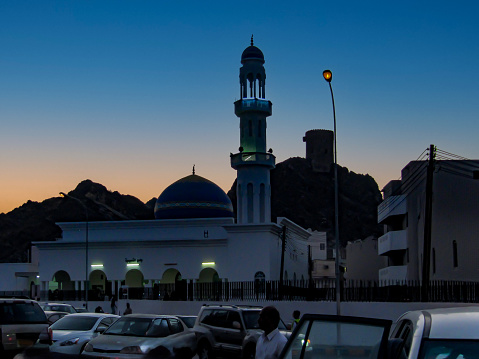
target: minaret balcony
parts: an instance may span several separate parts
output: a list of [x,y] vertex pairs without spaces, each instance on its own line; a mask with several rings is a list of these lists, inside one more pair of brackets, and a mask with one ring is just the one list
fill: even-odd
[[275,156],[269,153],[257,152],[240,152],[242,153],[232,154],[231,157],[231,166],[234,168],[247,165],[255,165],[264,166],[272,168],[276,167],[275,166]]
[[234,103],[235,107],[235,114],[239,117],[245,112],[261,112],[265,114],[265,116],[272,116],[272,102],[267,100],[254,98],[244,98],[239,100]]

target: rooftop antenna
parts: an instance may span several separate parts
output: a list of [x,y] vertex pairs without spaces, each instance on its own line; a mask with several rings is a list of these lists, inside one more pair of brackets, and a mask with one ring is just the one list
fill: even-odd
[[251,46],[254,46],[253,39],[253,35],[252,33],[251,40]]
[[195,175],[195,164],[193,165],[192,174]]

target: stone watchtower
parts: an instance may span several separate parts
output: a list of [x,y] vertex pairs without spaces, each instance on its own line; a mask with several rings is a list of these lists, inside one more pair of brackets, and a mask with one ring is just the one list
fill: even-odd
[[333,151],[334,135],[333,131],[329,130],[308,130],[303,138],[303,142],[306,142],[306,159],[310,160],[313,172],[329,172],[332,164],[334,163]]
[[231,165],[237,172],[237,223],[243,224],[250,223],[267,223],[271,221],[271,197],[270,170],[275,167],[275,158],[272,154],[272,150],[266,151],[266,118],[272,114],[272,103],[265,99],[265,82],[266,76],[264,66],[264,56],[261,50],[253,45],[253,36],[250,45],[243,52],[241,58],[242,67],[240,69],[240,100],[235,102],[235,113],[240,119],[240,142],[239,153],[231,154]]

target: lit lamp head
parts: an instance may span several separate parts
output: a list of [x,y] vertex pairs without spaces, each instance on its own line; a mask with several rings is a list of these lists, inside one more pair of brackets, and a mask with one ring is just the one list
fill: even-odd
[[332,81],[332,72],[329,70],[324,70],[323,72],[323,76],[325,80],[329,83]]

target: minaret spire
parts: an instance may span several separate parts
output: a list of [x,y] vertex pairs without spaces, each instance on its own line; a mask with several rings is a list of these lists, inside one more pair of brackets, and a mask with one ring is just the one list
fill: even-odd
[[240,99],[234,103],[236,116],[240,118],[240,142],[239,153],[231,154],[231,165],[237,172],[237,224],[255,224],[271,222],[271,197],[270,170],[275,167],[275,157],[271,152],[267,152],[266,141],[266,118],[272,115],[272,103],[265,98],[265,82],[266,76],[264,66],[264,56],[261,50],[254,45],[254,39],[252,34],[251,39],[251,45],[244,50],[241,59],[242,66],[240,70]]

